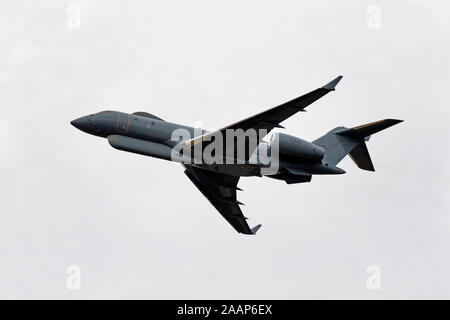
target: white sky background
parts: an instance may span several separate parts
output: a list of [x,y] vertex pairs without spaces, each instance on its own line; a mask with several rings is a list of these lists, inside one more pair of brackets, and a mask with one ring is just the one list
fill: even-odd
[[[4,1],[0,2],[0,108],[2,144],[0,162],[0,298],[446,298],[450,298],[449,137],[450,3],[445,1],[163,1]],[[251,226],[261,222],[263,226],[255,237],[237,234],[185,176],[180,165],[111,149],[106,140],[84,134],[69,124],[73,118],[107,109],[150,112],[170,121],[191,125],[200,120],[206,129],[221,127],[298,96],[326,83],[340,74],[345,76],[335,91],[283,123],[288,128],[284,132],[312,140],[338,125],[354,126],[385,118],[398,118],[406,121],[372,137],[368,145],[377,173],[361,171],[347,158],[339,165],[348,172],[340,176],[314,176],[310,184],[286,185],[283,181],[255,178],[241,178],[239,199]],[[78,264],[82,274],[80,291],[66,289],[66,267]],[[383,273],[381,290],[367,290],[367,266],[378,265]],[[73,3],[81,8],[81,30],[68,30],[66,8]],[[381,30],[370,30],[366,24],[368,6],[374,4],[381,8]]]

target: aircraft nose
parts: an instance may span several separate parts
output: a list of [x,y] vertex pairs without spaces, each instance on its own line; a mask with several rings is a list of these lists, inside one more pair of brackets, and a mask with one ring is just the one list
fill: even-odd
[[80,130],[85,131],[87,130],[91,127],[91,123],[88,117],[89,116],[84,116],[71,121],[70,123],[75,127]]

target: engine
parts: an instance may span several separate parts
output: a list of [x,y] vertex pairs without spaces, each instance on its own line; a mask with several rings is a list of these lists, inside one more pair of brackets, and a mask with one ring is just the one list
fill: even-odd
[[289,135],[281,133],[275,133],[272,137],[270,144],[273,149],[277,139],[279,143],[279,154],[288,156],[294,158],[316,160],[321,160],[324,155],[324,151],[318,146],[312,143],[296,137]]

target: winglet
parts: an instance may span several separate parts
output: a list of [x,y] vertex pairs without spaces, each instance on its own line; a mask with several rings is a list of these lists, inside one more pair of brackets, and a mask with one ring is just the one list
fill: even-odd
[[339,76],[321,88],[328,90],[333,91],[334,91],[336,86],[340,81],[343,77],[343,76],[339,75],[341,76]]
[[259,230],[262,225],[260,224],[256,225],[255,227],[251,228],[252,234],[255,235],[258,230]]

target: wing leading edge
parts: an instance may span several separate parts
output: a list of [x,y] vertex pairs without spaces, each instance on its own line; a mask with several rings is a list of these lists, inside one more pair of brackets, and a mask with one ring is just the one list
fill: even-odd
[[[245,131],[249,129],[256,129],[258,144],[265,136],[259,136],[259,129],[265,129],[267,135],[274,127],[283,128],[280,123],[298,112],[303,111],[308,106],[330,92],[335,90],[336,86],[343,77],[339,76],[322,87],[282,104],[250,117],[225,127],[219,130],[211,132],[201,136],[186,141],[187,145],[192,146],[201,142],[208,144],[210,138],[220,132],[223,137],[227,137],[225,133],[227,129],[237,130],[238,129],[242,129]],[[255,150],[249,150],[251,154]]]
[[252,235],[256,233],[261,226],[262,225],[258,225],[253,228],[250,228],[246,221],[247,218],[243,215],[239,205],[243,204],[237,200],[236,191],[241,189],[237,186],[239,179],[239,177],[223,174],[187,165],[185,165],[185,173],[188,177],[200,191],[210,202],[228,222],[232,225],[234,229],[240,233]]
[[[248,234],[255,234],[261,226],[260,225],[250,228],[239,206],[241,203],[237,200],[236,191],[240,190],[237,186],[240,177],[223,174],[196,167],[185,165],[185,173],[194,184],[219,212],[239,233]],[[328,93],[335,90],[336,86],[343,77],[339,76],[326,85],[287,102],[218,130],[196,137],[185,142],[190,147],[202,142],[203,148],[210,143],[213,136],[220,134],[225,138],[227,129],[235,130],[240,129],[246,131],[253,128],[257,134],[256,147],[264,136],[260,135],[260,130],[266,130],[265,134],[268,134],[274,127],[283,128],[280,123],[298,112],[303,111],[308,106]],[[249,148],[246,152],[246,161],[254,151]]]

